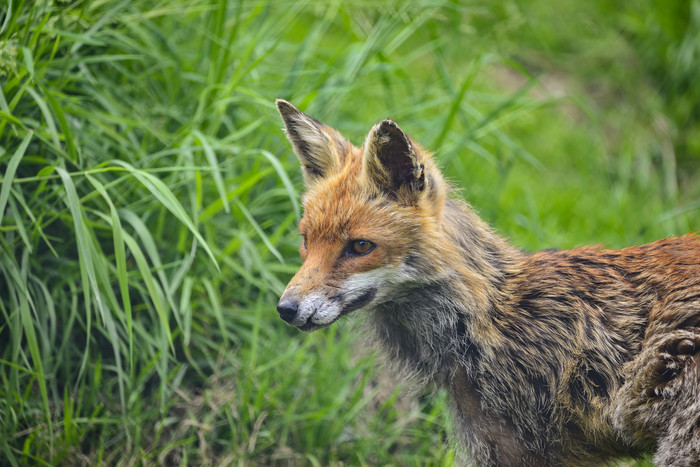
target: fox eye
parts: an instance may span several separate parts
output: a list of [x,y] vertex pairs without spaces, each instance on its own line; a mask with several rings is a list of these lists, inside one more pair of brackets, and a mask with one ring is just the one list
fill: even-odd
[[355,240],[351,242],[350,247],[351,254],[358,255],[364,255],[368,253],[374,249],[375,244],[366,240],[360,240]]
[[306,236],[303,236],[302,239],[304,249],[308,249],[307,244]]

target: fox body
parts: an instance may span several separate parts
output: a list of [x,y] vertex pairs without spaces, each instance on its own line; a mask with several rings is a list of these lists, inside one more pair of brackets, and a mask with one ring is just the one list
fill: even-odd
[[352,145],[335,130],[307,116],[289,103],[278,99],[277,106],[305,177],[304,215],[299,225],[303,264],[286,289],[277,307],[281,318],[305,332],[321,328],[358,309],[367,310],[367,331],[388,362],[419,385],[433,384],[448,390],[458,439],[471,461],[479,465],[580,465],[603,463],[615,457],[654,453],[654,461],[662,465],[700,465],[700,241],[693,234],[620,250],[592,247],[527,254],[510,245],[477,216],[467,204],[451,196],[451,190],[429,155],[390,119],[373,126],[361,149]]

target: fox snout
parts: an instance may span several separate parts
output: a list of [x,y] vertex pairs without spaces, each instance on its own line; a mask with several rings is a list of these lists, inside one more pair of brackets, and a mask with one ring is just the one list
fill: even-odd
[[277,307],[280,318],[284,320],[287,324],[294,326],[303,331],[311,331],[329,325],[340,317],[341,313],[341,308],[338,300],[334,297],[330,297],[325,293],[318,290],[308,291],[299,291],[300,287],[293,285],[289,285],[279,301]]
[[369,304],[375,299],[377,291],[376,287],[368,287],[346,291],[336,289],[329,295],[323,292],[315,291],[298,295],[294,292],[296,288],[292,286],[283,294],[278,303],[277,310],[281,319],[302,331],[311,331],[328,326],[340,318]]
[[287,323],[303,331],[310,331],[327,326],[339,318],[343,312],[340,302],[335,298],[328,297],[324,294],[316,292],[305,294],[298,296],[291,290],[287,290],[280,299],[277,306],[277,310],[281,318]]

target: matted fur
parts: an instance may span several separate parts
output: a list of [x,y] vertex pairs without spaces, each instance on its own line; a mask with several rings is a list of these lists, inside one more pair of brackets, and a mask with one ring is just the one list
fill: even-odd
[[[304,215],[299,227],[304,238],[300,250],[304,261],[277,306],[285,320],[305,331],[321,328],[358,309],[366,310],[368,335],[389,363],[418,386],[435,385],[448,391],[459,440],[471,461],[479,465],[591,465],[619,457],[653,453],[659,465],[699,465],[700,443],[700,242],[695,235],[665,239],[646,245],[615,250],[592,247],[526,254],[506,243],[465,202],[449,197],[451,191],[429,155],[391,120],[374,125],[361,149],[353,146],[334,130],[306,116],[288,102],[277,101],[286,129],[305,174]],[[373,247],[368,253],[356,254],[350,249],[356,240],[370,241]]]

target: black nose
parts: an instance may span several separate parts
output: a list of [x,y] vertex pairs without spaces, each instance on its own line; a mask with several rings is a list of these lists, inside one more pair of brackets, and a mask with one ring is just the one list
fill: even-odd
[[277,306],[277,310],[281,318],[286,322],[290,323],[295,317],[297,313],[299,304],[297,300],[292,298],[286,297],[282,297],[279,302]]

